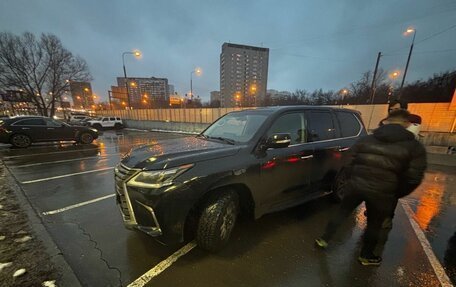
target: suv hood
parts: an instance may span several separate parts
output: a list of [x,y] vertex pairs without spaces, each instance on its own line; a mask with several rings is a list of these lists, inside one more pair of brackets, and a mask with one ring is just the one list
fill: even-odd
[[151,170],[156,170],[175,167],[180,165],[197,162],[234,155],[240,150],[240,146],[216,142],[194,137],[176,138],[175,139],[159,141],[151,144],[143,145],[133,149],[123,157],[121,163],[130,168],[135,168]]

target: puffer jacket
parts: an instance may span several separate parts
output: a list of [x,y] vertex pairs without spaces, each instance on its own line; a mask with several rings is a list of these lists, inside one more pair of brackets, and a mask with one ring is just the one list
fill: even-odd
[[426,151],[422,144],[416,140],[413,134],[400,125],[396,124],[386,124],[375,130],[373,134],[360,139],[352,148],[352,158],[350,166],[350,185],[358,190],[369,193],[373,193],[394,196],[398,198],[405,196],[412,192],[422,181],[426,167]]

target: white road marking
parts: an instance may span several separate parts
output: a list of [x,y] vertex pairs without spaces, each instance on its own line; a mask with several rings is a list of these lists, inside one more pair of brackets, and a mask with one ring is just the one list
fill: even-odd
[[140,287],[144,286],[154,278],[168,268],[182,256],[186,254],[198,245],[193,241],[186,245],[158,264],[133,282],[128,285],[128,287]]
[[44,212],[41,213],[44,215],[51,215],[59,213],[76,208],[83,206],[100,201],[106,199],[110,198],[115,196],[115,194],[112,194],[108,195],[91,200],[68,206],[66,207],[50,211]]
[[86,157],[71,159],[54,161],[44,162],[28,164],[13,166],[15,168],[20,168],[37,166],[49,164],[65,163],[66,162],[76,161],[90,159],[98,159],[107,157],[113,155],[121,155],[118,153],[114,153],[112,154],[108,154],[97,156]]
[[32,180],[21,182],[21,184],[28,184],[33,183],[46,181],[63,178],[68,177],[85,174],[103,171],[112,169],[115,167],[106,167],[108,168],[103,168],[99,169],[86,171],[68,174],[51,177]]
[[445,271],[441,264],[435,255],[430,244],[426,238],[424,233],[416,221],[412,210],[407,202],[403,200],[400,200],[402,206],[421,245],[440,283],[441,287],[453,287],[453,285],[445,272]]

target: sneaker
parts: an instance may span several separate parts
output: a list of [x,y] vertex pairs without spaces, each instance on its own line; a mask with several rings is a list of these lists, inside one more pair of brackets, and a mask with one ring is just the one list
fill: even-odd
[[380,266],[381,262],[382,262],[382,258],[380,256],[376,256],[368,258],[367,258],[360,256],[359,255],[358,260],[362,265],[367,266]]
[[315,244],[319,247],[323,249],[326,249],[328,246],[328,242],[325,240],[321,238],[317,238],[315,241]]

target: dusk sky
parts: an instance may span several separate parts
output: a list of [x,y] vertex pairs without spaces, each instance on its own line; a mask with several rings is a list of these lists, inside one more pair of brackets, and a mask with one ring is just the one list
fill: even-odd
[[456,0],[435,0],[381,1],[359,0],[309,1],[142,1],[51,1],[1,0],[0,5],[0,30],[20,34],[27,31],[37,34],[50,33],[57,35],[62,41],[65,47],[86,60],[93,78],[92,86],[95,93],[106,99],[111,85],[116,85],[116,76],[122,76],[122,52],[137,49],[142,50],[143,58],[126,57],[128,76],[149,77],[166,77],[179,93],[187,93],[190,88],[190,72],[196,67],[201,67],[204,73],[193,81],[194,93],[208,101],[210,91],[219,89],[219,56],[224,42],[270,47],[268,89],[293,91],[297,89],[313,90],[318,88],[338,90],[359,78],[364,71],[373,70],[378,51],[385,53],[380,65],[385,71],[404,70],[411,38],[402,34],[410,25],[417,29],[416,44],[409,69],[408,81],[427,78],[433,74],[456,68]]

